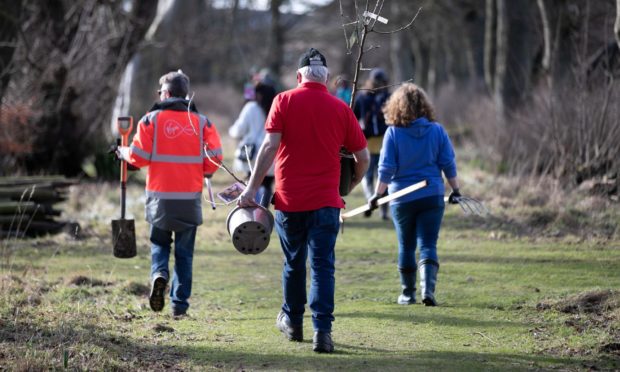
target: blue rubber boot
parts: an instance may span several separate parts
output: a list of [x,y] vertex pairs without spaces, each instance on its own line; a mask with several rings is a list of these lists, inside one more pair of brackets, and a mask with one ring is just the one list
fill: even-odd
[[397,303],[403,305],[409,305],[415,303],[415,295],[416,289],[415,285],[416,281],[416,267],[406,268],[399,268],[402,290],[402,294],[397,298]]
[[436,306],[437,303],[434,296],[437,279],[437,275],[439,267],[439,263],[435,261],[431,260],[422,260],[419,262],[420,274],[420,283],[422,298],[422,302],[427,306]]

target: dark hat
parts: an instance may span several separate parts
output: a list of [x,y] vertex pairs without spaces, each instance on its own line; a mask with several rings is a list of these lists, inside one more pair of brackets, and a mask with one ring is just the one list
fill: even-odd
[[322,66],[327,67],[326,60],[324,56],[317,50],[313,48],[310,48],[300,57],[298,69],[307,66]]
[[379,68],[375,68],[373,69],[372,69],[369,76],[371,80],[376,81],[380,81],[387,82],[388,78],[387,74],[383,69]]

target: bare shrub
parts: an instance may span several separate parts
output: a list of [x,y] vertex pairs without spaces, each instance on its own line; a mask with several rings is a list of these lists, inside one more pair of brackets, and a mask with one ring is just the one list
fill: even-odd
[[33,113],[30,107],[24,104],[12,104],[7,102],[2,104],[0,108],[0,174],[4,171],[13,175],[23,164],[24,159],[31,153],[33,146],[31,132],[33,128],[31,127]]
[[541,87],[535,93],[529,106],[519,111],[513,122],[507,124],[498,149],[512,174],[521,174],[550,175],[556,178],[565,180],[574,185],[594,177],[606,176],[616,178],[620,167],[620,146],[616,143],[620,135],[620,107],[612,102],[620,101],[620,88],[610,83],[603,89],[581,89],[577,86],[572,86],[552,92]]
[[562,182],[562,187],[569,189],[588,180],[596,179],[601,181],[593,185],[592,189],[602,181],[607,186],[599,189],[606,194],[618,194],[618,175],[620,171],[620,119],[620,86],[611,79],[596,86],[588,86],[575,81],[567,84],[561,89],[552,89],[540,86],[534,91],[528,103],[506,119],[498,117],[490,99],[481,94],[446,90],[438,95],[437,104],[439,114],[453,133],[462,134],[461,139],[472,142],[476,148],[476,155],[482,160],[484,167],[496,172],[527,178],[532,177],[549,176]]
[[[504,122],[500,118],[494,103],[481,86],[474,84],[459,86],[452,84],[444,84],[433,98],[439,120],[447,129],[453,142],[466,147],[474,146],[474,151],[470,156],[483,168],[498,172],[503,171],[501,154],[498,150],[500,144],[500,137],[504,128]],[[462,158],[462,152],[459,152],[459,158]]]

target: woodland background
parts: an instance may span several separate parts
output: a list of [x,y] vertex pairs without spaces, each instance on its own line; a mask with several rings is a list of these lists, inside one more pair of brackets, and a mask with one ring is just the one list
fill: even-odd
[[[620,178],[620,0],[262,0],[0,0],[0,370],[306,370],[474,370],[618,370],[620,366]],[[194,290],[189,318],[173,319],[168,312],[154,313],[148,306],[150,258],[149,229],[144,217],[144,171],[132,173],[127,189],[127,218],[135,217],[138,254],[134,259],[114,259],[110,221],[119,217],[118,163],[106,152],[115,139],[114,122],[119,115],[132,115],[136,122],[157,99],[158,77],[179,67],[190,76],[196,105],[215,123],[223,137],[225,163],[230,164],[235,143],[225,134],[243,106],[243,88],[254,73],[267,69],[281,90],[294,87],[297,58],[311,45],[325,53],[332,75],[354,80],[366,7],[389,20],[387,25],[376,23],[365,39],[357,85],[362,85],[373,67],[385,68],[393,85],[410,79],[427,90],[456,147],[462,192],[483,202],[492,213],[483,217],[463,214],[458,206],[446,206],[439,244],[441,267],[437,289],[438,307],[396,305],[398,291],[397,244],[392,223],[375,216],[348,220],[337,241],[336,353],[316,356],[310,348],[310,315],[306,313],[306,341],[291,346],[272,325],[281,302],[281,253],[274,232],[268,250],[256,256],[240,255],[233,247],[225,225],[232,206],[202,207],[205,221],[196,238]],[[225,189],[233,180],[223,171],[212,177],[214,192]],[[346,197],[348,207],[367,203],[360,187]]]
[[[223,133],[241,109],[243,85],[253,72],[268,67],[282,89],[293,87],[295,65],[300,52],[313,45],[325,53],[333,76],[342,74],[352,80],[358,43],[347,49],[345,38],[355,43],[354,26],[341,26],[360,19],[366,5],[372,11],[379,2],[381,15],[389,19],[388,25],[378,24],[366,41],[363,68],[381,67],[387,70],[393,84],[411,79],[429,92],[438,109],[440,119],[456,142],[474,145],[476,162],[490,172],[534,176],[551,176],[571,188],[591,179],[602,193],[617,196],[620,161],[620,83],[620,2],[613,0],[455,0],[420,1],[402,0],[371,2],[347,0],[329,2],[320,6],[307,2],[306,13],[286,13],[291,1],[270,0],[264,10],[256,10],[257,1],[170,0],[118,1],[79,0],[21,1],[1,0],[0,5],[0,97],[3,105],[0,114],[0,173],[5,175],[61,173],[67,176],[84,175],[85,164],[96,164],[98,178],[108,174],[102,154],[114,138],[111,122],[121,113],[139,118],[156,98],[157,80],[165,72],[180,68],[190,76],[198,108],[214,119]],[[396,33],[380,34],[406,25],[421,10],[411,27]],[[367,75],[365,70],[360,72],[359,86]]]

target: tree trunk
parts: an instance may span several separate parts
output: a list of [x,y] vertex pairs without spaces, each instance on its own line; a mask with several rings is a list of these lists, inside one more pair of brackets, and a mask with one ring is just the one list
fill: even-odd
[[[239,4],[239,0],[233,0],[231,5],[230,16],[228,35],[228,43],[226,53],[226,61],[234,61],[235,47],[236,45],[235,36],[236,38],[235,29],[237,23]],[[229,79],[234,78],[234,71],[231,69],[227,69],[226,74]]]
[[485,13],[485,25],[484,48],[484,76],[487,89],[491,92],[495,91],[496,58],[497,48],[496,50],[497,36],[497,0],[486,0]]
[[280,80],[281,66],[282,68],[284,36],[280,19],[281,18],[280,7],[282,4],[283,0],[271,0],[270,6],[271,18],[270,47],[269,48],[268,63],[269,67],[278,80]]
[[[389,40],[390,44],[389,53],[392,75],[390,78],[393,83],[399,83],[414,78],[413,53],[411,49],[411,43],[408,42],[409,32],[405,30],[393,34],[389,36]],[[395,1],[390,4],[390,11],[387,17],[395,24],[400,24],[403,22],[402,5]],[[371,53],[382,53],[376,50]]]
[[392,68],[392,76],[391,80],[395,83],[399,83],[410,79],[414,77],[413,64],[413,55],[410,44],[406,41],[407,33],[405,32],[399,32],[390,36],[390,60]]
[[414,35],[410,39],[410,45],[413,55],[413,68],[414,80],[416,84],[423,88],[428,89],[429,61],[429,49],[427,45],[423,44],[423,41]]
[[427,90],[430,95],[433,96],[437,90],[438,81],[439,61],[438,57],[440,52],[439,49],[440,41],[438,33],[438,22],[437,20],[432,23],[432,35],[430,40],[429,53],[429,58],[427,74]]
[[541,21],[543,30],[543,37],[544,43],[542,60],[541,64],[544,72],[547,73],[549,72],[551,63],[551,56],[552,32],[548,13],[546,5],[544,0],[537,0],[537,3],[541,17]]
[[618,48],[620,48],[620,0],[616,0],[616,18],[614,27],[614,31],[617,44],[618,44]]
[[11,63],[16,47],[10,44],[17,41],[16,40],[19,29],[19,24],[21,16],[22,6],[22,1],[12,0],[0,0],[0,35],[4,45],[0,45],[0,103],[2,99],[4,91],[9,82],[11,71]]
[[125,67],[142,40],[154,17],[157,9],[157,0],[135,1],[129,13],[122,10],[122,3],[103,3],[88,0],[76,1],[51,0],[30,3],[28,17],[20,26],[22,30],[15,58],[20,58],[24,69],[11,77],[17,88],[11,91],[12,99],[17,102],[27,101],[32,103],[33,112],[31,126],[34,149],[25,162],[28,172],[41,173],[61,173],[68,176],[80,175],[82,163],[87,156],[95,152],[106,132],[120,78]]
[[574,49],[577,44],[576,35],[578,29],[578,25],[574,24],[575,20],[568,16],[568,7],[577,5],[570,1],[562,0],[537,0],[537,3],[543,29],[543,44],[542,68],[544,75],[548,77],[552,85],[568,78],[575,59]]
[[497,12],[498,16],[497,29],[497,49],[495,83],[495,100],[498,110],[504,117],[508,117],[511,111],[519,106],[529,89],[534,63],[534,52],[537,47],[534,34],[528,24],[531,19],[530,9],[535,5],[532,0],[497,0]]

